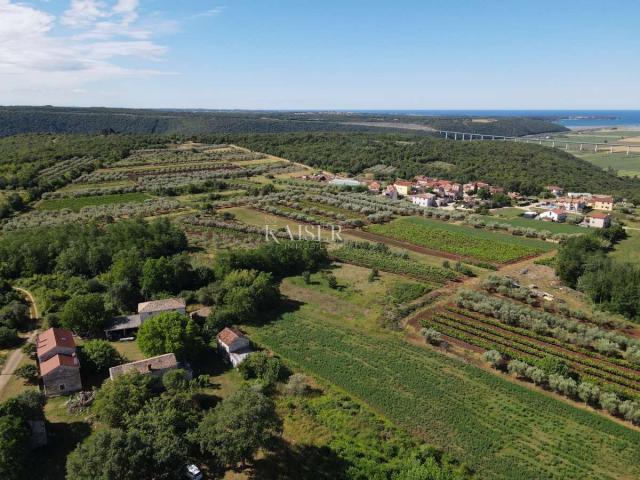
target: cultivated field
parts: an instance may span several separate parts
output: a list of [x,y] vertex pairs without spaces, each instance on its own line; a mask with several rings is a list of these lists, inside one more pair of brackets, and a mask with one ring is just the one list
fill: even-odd
[[472,228],[424,218],[413,217],[399,219],[384,225],[375,225],[368,228],[370,232],[431,249],[482,261],[501,263],[517,260],[521,258],[542,253],[553,249],[555,245],[545,242]]
[[589,412],[578,409],[454,359],[412,345],[393,334],[370,330],[371,323],[356,315],[346,322],[341,303],[335,294],[319,291],[311,285],[284,292],[302,304],[296,312],[285,314],[270,325],[252,330],[252,337],[305,370],[335,384],[365,401],[378,411],[435,446],[445,449],[471,466],[481,478],[544,478],[551,479],[580,478],[603,479],[640,476],[640,433]]

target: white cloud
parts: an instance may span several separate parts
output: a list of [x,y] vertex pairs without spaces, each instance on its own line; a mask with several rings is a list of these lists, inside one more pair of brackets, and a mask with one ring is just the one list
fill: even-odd
[[153,26],[147,21],[144,28],[138,24],[139,0],[119,0],[108,3],[92,0],[71,0],[68,8],[59,19],[45,11],[29,5],[10,0],[0,0],[0,102],[16,98],[30,98],[24,94],[20,96],[18,92],[49,91],[53,97],[60,88],[70,92],[80,92],[87,83],[115,78],[148,76],[165,73],[154,69],[125,67],[117,62],[124,56],[139,62],[161,60],[166,51],[165,47],[156,43],[153,38]]
[[61,22],[64,25],[72,27],[85,27],[99,19],[109,15],[106,5],[103,2],[95,0],[71,0],[70,8],[64,12]]

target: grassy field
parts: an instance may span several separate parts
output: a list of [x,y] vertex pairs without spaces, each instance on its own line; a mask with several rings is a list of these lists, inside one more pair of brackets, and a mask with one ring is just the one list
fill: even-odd
[[129,193],[106,195],[91,196],[71,198],[65,198],[45,200],[41,201],[36,207],[41,210],[52,210],[69,209],[75,211],[79,211],[82,207],[100,205],[121,203],[140,202],[152,198],[152,196],[141,192],[133,192]]
[[[408,344],[400,335],[377,331],[366,317],[345,315],[340,294],[318,290],[315,286],[296,285],[297,289],[284,292],[298,302],[298,310],[285,314],[267,326],[251,329],[252,339],[264,344],[301,368],[334,384],[364,401],[388,418],[437,447],[446,450],[475,469],[480,478],[503,479],[592,479],[637,478],[640,474],[640,433],[617,424],[607,419],[530,390],[472,366],[429,350]],[[354,302],[355,311],[362,312]]]
[[640,267],[640,231],[636,230],[627,230],[628,238],[621,241],[616,245],[614,251],[609,254],[614,258],[624,262],[630,262]]
[[499,262],[506,262],[530,255],[552,250],[555,246],[546,242],[473,228],[440,221],[417,217],[407,217],[397,219],[387,224],[370,226],[368,230],[374,233],[428,248],[462,256],[475,258],[482,261]]
[[103,188],[120,187],[127,187],[136,186],[135,182],[128,180],[115,180],[113,181],[104,182],[96,183],[71,183],[57,190],[61,192],[70,192],[82,190],[97,189]]
[[[506,223],[518,227],[535,229],[541,231],[545,230],[554,233],[566,233],[570,234],[579,233],[588,233],[589,229],[568,223],[549,222],[533,219],[529,219],[520,217],[518,218],[495,218],[500,223]],[[487,221],[492,220],[488,216]]]
[[640,175],[640,155],[636,154],[626,155],[626,153],[618,152],[612,153],[599,153],[577,154],[575,155],[603,169],[614,168],[620,176],[633,176]]

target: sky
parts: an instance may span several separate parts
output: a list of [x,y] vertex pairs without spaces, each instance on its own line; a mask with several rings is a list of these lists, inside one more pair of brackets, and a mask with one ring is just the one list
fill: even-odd
[[35,105],[237,109],[640,109],[640,1],[543,0],[151,0],[0,0],[0,105]]

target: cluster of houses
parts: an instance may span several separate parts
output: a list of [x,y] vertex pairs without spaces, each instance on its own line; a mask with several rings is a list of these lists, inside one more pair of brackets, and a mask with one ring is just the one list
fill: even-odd
[[393,183],[386,186],[383,195],[395,199],[404,197],[416,205],[427,208],[432,207],[443,207],[456,202],[463,202],[468,205],[475,205],[481,201],[477,195],[480,190],[485,190],[491,194],[504,193],[504,189],[480,181],[463,184],[443,179],[433,178],[425,176],[416,176],[413,181],[397,180]]
[[608,212],[613,211],[614,205],[614,200],[612,196],[604,195],[599,195],[583,192],[568,192],[565,196],[564,191],[561,187],[553,185],[545,188],[553,194],[555,198],[542,201],[537,206],[546,210],[538,215],[534,212],[525,212],[525,216],[542,220],[557,222],[565,222],[568,214],[583,214],[589,211],[586,215],[584,219],[583,225],[592,228],[605,228],[611,226],[611,216]]
[[[60,328],[49,328],[38,335],[36,339],[36,354],[45,395],[50,396],[66,395],[82,390],[80,363],[78,359],[75,340],[71,331]],[[134,339],[132,337],[146,320],[164,312],[178,312],[185,315],[186,309],[185,300],[177,298],[159,300],[139,303],[137,314],[115,318],[105,330],[106,337],[111,340]],[[160,376],[171,369],[182,368],[190,372],[189,365],[178,362],[173,352],[112,367],[108,371],[111,379],[131,371]],[[252,353],[249,339],[236,328],[226,327],[216,337],[218,350],[233,367],[237,366]],[[210,310],[206,307],[192,313],[192,318],[198,316],[206,318]]]

